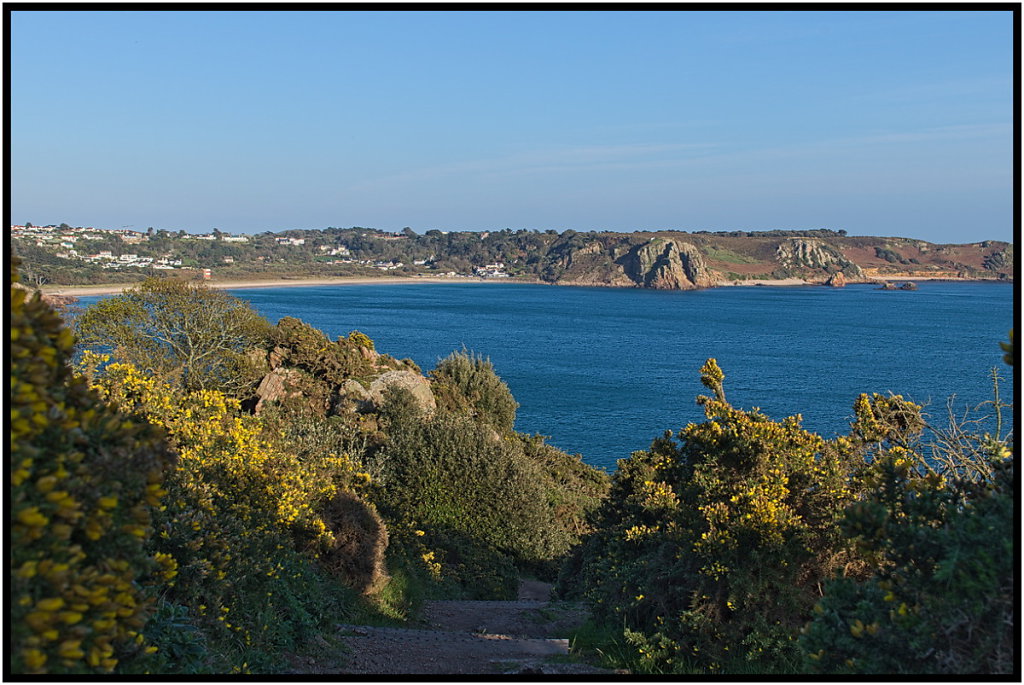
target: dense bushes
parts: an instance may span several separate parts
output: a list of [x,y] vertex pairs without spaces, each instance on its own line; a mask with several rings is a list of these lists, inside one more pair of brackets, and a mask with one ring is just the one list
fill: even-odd
[[377,484],[375,499],[395,533],[408,537],[408,531],[422,531],[414,542],[445,581],[454,581],[472,596],[483,599],[514,596],[516,569],[543,575],[554,575],[561,557],[588,529],[585,519],[607,490],[607,475],[544,443],[542,437],[512,433],[515,403],[505,385],[487,362],[457,353],[442,362],[432,375],[439,398],[437,413],[425,415],[406,391],[391,390],[379,415],[385,443],[367,459]]
[[382,412],[388,439],[383,449],[373,456],[369,464],[379,485],[377,500],[388,518],[400,527],[437,531],[453,541],[461,537],[523,562],[535,562],[552,559],[559,553],[558,526],[544,496],[539,469],[515,449],[515,444],[497,436],[489,428],[464,417],[440,416],[420,416],[404,390],[393,390]]
[[814,672],[874,674],[965,674],[1013,672],[1016,644],[1013,633],[1015,556],[1013,461],[999,455],[992,479],[982,484],[962,480],[951,482],[918,474],[898,450],[880,457],[871,469],[871,496],[848,511],[843,530],[854,539],[863,554],[876,561],[875,575],[863,582],[840,578],[830,583],[801,642]]
[[[300,458],[286,449],[261,419],[241,411],[239,401],[214,390],[184,390],[129,365],[86,353],[81,363],[93,385],[69,368],[73,337],[47,305],[12,288],[12,448],[10,501],[14,518],[10,561],[14,604],[9,617],[10,669],[18,673],[204,673],[279,671],[286,654],[305,650],[311,639],[353,610],[355,590],[370,590],[385,581],[382,559],[388,535],[374,509],[359,496],[369,479],[346,454],[309,450]],[[174,453],[174,468],[164,469]]]
[[[214,391],[179,393],[162,382],[142,376],[131,364],[108,364],[95,376],[96,387],[107,401],[162,427],[179,455],[177,468],[165,478],[166,504],[155,521],[159,532],[153,546],[176,563],[177,579],[164,593],[165,603],[186,608],[191,620],[218,647],[190,666],[198,671],[219,670],[227,663],[246,663],[250,669],[266,669],[268,656],[283,649],[293,649],[312,634],[327,613],[340,611],[345,595],[339,588],[329,592],[330,598],[316,596],[327,580],[310,562],[335,548],[342,521],[324,520],[340,487],[355,482],[355,465],[344,456],[325,454],[316,460],[300,461],[264,438],[261,419],[239,412],[239,402]],[[273,619],[278,615],[289,615],[287,623]]]
[[709,421],[685,427],[675,441],[669,433],[654,442],[650,450],[620,462],[609,498],[600,511],[596,532],[582,552],[586,595],[596,604],[599,617],[624,626],[649,670],[685,672],[695,666],[717,671],[726,662],[741,660],[760,670],[793,663],[798,659],[793,636],[806,620],[814,601],[813,587],[846,559],[835,523],[852,494],[850,476],[837,449],[826,449],[825,440],[800,428],[798,416],[777,423],[755,411],[739,411],[724,401],[721,372],[711,359],[702,370],[704,383],[716,391],[716,398],[700,397]]
[[564,567],[558,588],[566,596],[582,590],[606,626],[621,626],[622,639],[632,647],[629,665],[640,672],[824,673],[1006,673],[1012,669],[1013,468],[1006,440],[997,435],[977,438],[978,447],[956,456],[943,446],[945,471],[926,457],[919,436],[926,427],[919,407],[896,396],[863,395],[855,402],[851,435],[826,441],[799,428],[799,416],[775,422],[755,411],[737,410],[725,402],[721,371],[711,359],[702,370],[702,381],[716,396],[699,398],[709,419],[654,441],[650,449],[620,461],[609,496],[595,518],[596,530]]
[[153,533],[150,513],[159,505],[164,468],[170,458],[158,429],[104,405],[68,367],[74,339],[51,308],[37,296],[27,298],[24,290],[11,288],[10,490],[7,503],[11,517],[10,542],[9,667],[13,673],[106,673],[153,650],[140,633],[155,606],[150,584],[161,585],[174,577],[174,562],[165,555],[155,554],[149,543]]
[[[1012,673],[1015,664],[1014,615],[1015,532],[1014,527],[1014,465],[1008,438],[999,434],[1001,418],[993,435],[966,435],[958,425],[936,433],[937,444],[922,445],[890,435],[882,441],[872,429],[854,431],[874,439],[863,446],[870,464],[863,473],[865,496],[847,510],[840,528],[871,566],[873,574],[865,580],[837,579],[829,582],[801,641],[811,671],[818,673],[878,673],[936,674]],[[889,415],[890,425],[906,425],[905,413],[875,411],[875,419]],[[859,426],[871,424],[862,402],[858,408]],[[1002,409],[997,393],[994,406],[998,418]]]

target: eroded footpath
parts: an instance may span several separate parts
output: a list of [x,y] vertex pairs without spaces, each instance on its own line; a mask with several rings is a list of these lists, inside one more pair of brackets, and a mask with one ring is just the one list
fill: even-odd
[[400,628],[347,625],[338,625],[339,636],[348,648],[347,665],[337,672],[347,674],[581,674],[608,674],[612,671],[569,661],[569,635],[587,619],[586,611],[576,604],[548,601],[551,585],[535,581],[522,581],[517,601],[425,601],[422,628]]

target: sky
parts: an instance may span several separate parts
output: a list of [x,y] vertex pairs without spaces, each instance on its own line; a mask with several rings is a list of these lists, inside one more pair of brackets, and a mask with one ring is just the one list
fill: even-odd
[[249,233],[330,226],[425,230],[572,229],[577,231],[843,229],[854,235],[906,236],[940,243],[1013,239],[1013,19],[1011,11],[345,11],[149,11],[12,11],[9,52],[11,221],[96,227]]

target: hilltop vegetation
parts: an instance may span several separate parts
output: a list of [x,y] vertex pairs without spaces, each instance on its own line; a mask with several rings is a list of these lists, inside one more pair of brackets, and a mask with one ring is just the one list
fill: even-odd
[[12,234],[11,246],[25,261],[24,280],[66,285],[142,280],[151,274],[200,276],[199,269],[210,269],[216,279],[361,276],[466,275],[515,278],[549,283],[683,289],[756,279],[798,278],[822,283],[838,272],[851,281],[907,277],[1012,279],[1014,259],[1013,245],[993,240],[961,245],[938,245],[918,240],[894,237],[856,237],[830,229],[710,232],[659,231],[634,233],[557,231],[442,232],[434,229],[420,235],[409,229],[397,234],[361,227],[267,232],[249,236],[231,236],[218,231],[197,237],[180,231],[114,232],[56,227]]

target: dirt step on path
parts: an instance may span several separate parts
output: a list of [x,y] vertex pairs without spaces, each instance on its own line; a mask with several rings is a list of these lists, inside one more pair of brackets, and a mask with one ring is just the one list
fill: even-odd
[[339,624],[340,635],[350,650],[348,666],[341,672],[348,674],[468,674],[532,673],[557,674],[602,674],[610,671],[568,661],[569,634],[586,620],[586,611],[574,604],[548,601],[551,585],[536,581],[521,581],[518,601],[425,601],[423,616],[426,628],[388,628]]

